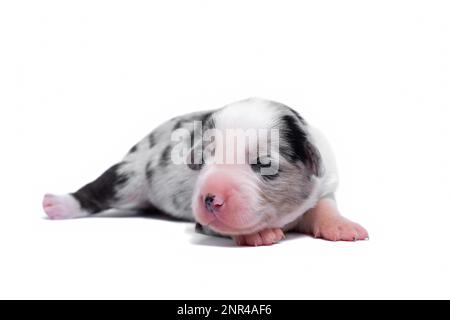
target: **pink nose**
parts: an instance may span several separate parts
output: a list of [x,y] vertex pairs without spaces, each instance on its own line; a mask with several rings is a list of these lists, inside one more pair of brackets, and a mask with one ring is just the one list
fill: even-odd
[[211,213],[217,213],[223,206],[225,202],[222,196],[210,194],[208,193],[204,198],[204,203],[207,210]]

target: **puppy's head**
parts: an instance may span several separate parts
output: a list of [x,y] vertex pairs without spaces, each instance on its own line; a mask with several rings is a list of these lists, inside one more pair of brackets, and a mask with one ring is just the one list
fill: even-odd
[[[298,114],[287,107],[279,104],[252,100],[230,105],[213,114],[209,122],[209,129],[215,134],[205,133],[202,146],[193,148],[192,153],[202,153],[201,163],[190,166],[192,170],[200,170],[194,191],[192,207],[197,222],[221,234],[230,235],[251,234],[282,220],[299,207],[310,196],[313,186],[314,177],[320,174],[320,156],[317,150],[312,144],[306,131],[306,124]],[[244,140],[238,133],[244,134]]]

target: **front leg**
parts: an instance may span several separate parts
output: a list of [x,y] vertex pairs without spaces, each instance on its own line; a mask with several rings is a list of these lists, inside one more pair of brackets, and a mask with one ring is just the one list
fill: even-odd
[[298,229],[300,232],[312,235],[317,238],[322,238],[331,241],[349,241],[366,240],[369,236],[367,231],[361,226],[341,216],[337,208],[335,200],[331,198],[324,198],[319,201],[315,207],[304,214],[299,223]]
[[[278,228],[268,228],[256,233],[245,235],[233,236],[231,237],[237,245],[242,246],[265,246],[272,245],[280,241],[285,238],[284,232]],[[219,237],[227,237],[229,236],[222,235],[208,228],[197,223],[195,228],[196,232],[201,234]]]
[[244,246],[265,246],[272,245],[280,241],[285,238],[284,234],[282,230],[278,228],[269,228],[253,234],[247,235],[237,236],[233,237],[233,238],[237,245]]

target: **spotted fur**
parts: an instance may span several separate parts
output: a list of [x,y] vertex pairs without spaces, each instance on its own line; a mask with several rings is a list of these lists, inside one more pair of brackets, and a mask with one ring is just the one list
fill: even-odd
[[[212,129],[224,130],[236,128],[245,129],[254,128],[279,129],[280,133],[279,172],[272,176],[261,176],[258,171],[260,163],[249,165],[248,173],[254,183],[248,186],[254,191],[257,206],[269,226],[282,227],[289,225],[317,203],[320,198],[332,196],[337,186],[336,169],[331,151],[322,135],[315,129],[308,125],[296,111],[280,103],[262,99],[253,98],[236,102],[217,110],[192,113],[172,119],[160,126],[133,147],[121,162],[108,170],[96,180],[72,194],[79,203],[82,210],[88,214],[94,214],[110,208],[129,209],[156,208],[175,218],[194,220],[191,204],[196,183],[205,168],[204,164],[196,165],[174,164],[170,157],[176,142],[170,140],[173,131],[182,128],[194,133],[193,121],[201,122],[203,130]],[[187,147],[197,146],[198,141],[191,136],[184,141]]]

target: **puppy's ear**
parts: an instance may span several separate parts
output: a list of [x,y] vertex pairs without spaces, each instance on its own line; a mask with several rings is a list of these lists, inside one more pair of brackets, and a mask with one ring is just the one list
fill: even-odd
[[321,159],[320,154],[316,147],[311,142],[307,134],[303,128],[304,124],[301,118],[289,115],[286,115],[281,118],[281,132],[282,138],[286,141],[280,145],[280,151],[284,154],[293,162],[302,162],[307,170],[312,174],[318,176],[320,175],[320,165]]
[[303,161],[306,167],[316,176],[320,176],[321,174],[320,169],[320,165],[321,157],[319,152],[317,148],[308,141],[303,146],[305,154],[306,155],[304,161]]

